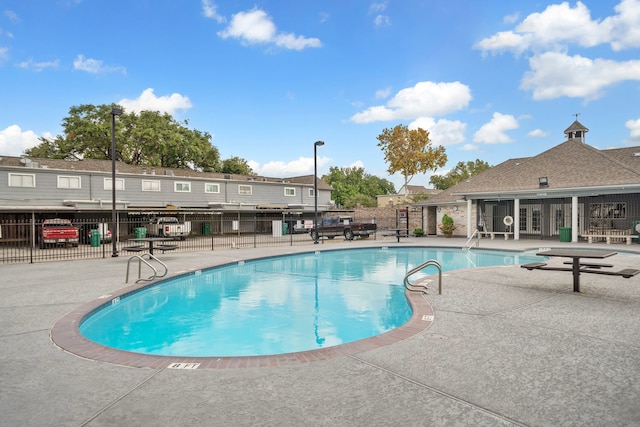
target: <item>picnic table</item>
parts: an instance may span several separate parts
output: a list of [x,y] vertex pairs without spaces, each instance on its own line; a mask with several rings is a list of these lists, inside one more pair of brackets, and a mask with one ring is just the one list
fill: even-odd
[[520,267],[533,270],[571,271],[573,275],[573,292],[580,292],[580,273],[587,273],[617,276],[628,278],[640,273],[640,270],[632,269],[626,269],[618,271],[606,270],[614,266],[611,264],[606,264],[590,262],[581,262],[582,259],[605,259],[614,256],[618,252],[606,250],[588,250],[566,249],[552,249],[536,253],[537,256],[570,258],[571,262],[566,262],[566,264],[571,264],[571,267],[553,267],[541,262],[537,263],[524,264]]
[[[145,237],[143,238],[133,238],[127,240],[138,242],[146,242],[148,245],[148,251],[152,256],[154,252],[154,243],[159,242],[174,241],[174,238],[168,237]],[[179,247],[176,245],[160,245],[155,248],[165,251],[165,250],[170,250],[176,249]],[[124,250],[137,252],[145,249],[142,244],[137,246],[127,247],[123,248],[126,249]]]

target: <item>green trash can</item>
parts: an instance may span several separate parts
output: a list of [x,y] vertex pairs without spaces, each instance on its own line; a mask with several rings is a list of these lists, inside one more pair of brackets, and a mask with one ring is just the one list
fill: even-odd
[[205,235],[210,235],[210,226],[211,224],[207,222],[203,222],[202,225],[202,227],[201,234],[207,236]]
[[90,243],[91,247],[99,247],[101,242],[100,230],[94,229],[90,231]]
[[560,242],[571,242],[572,238],[572,228],[570,227],[559,227],[560,238]]
[[144,227],[138,227],[134,229],[135,237],[136,238],[145,238],[147,229]]
[[282,226],[282,235],[286,235],[288,230],[288,225],[287,223],[283,223]]
[[632,226],[634,235],[638,236],[638,238],[634,239],[636,243],[640,243],[640,220],[634,220]]

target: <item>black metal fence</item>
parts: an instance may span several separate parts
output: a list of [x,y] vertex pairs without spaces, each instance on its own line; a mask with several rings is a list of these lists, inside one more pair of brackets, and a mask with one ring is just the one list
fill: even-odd
[[[78,229],[79,239],[77,243],[66,243],[44,244],[41,237],[42,219],[0,222],[0,263],[31,263],[70,259],[95,258],[113,257],[114,249],[112,237],[117,235],[115,249],[120,256],[132,255],[132,247],[142,244],[131,239],[142,237],[155,237],[163,235],[147,218],[119,218],[114,230],[110,218],[72,219],[73,226]],[[189,230],[185,237],[172,237],[170,250],[180,252],[213,250],[221,249],[313,244],[311,236],[297,220],[282,215],[268,217],[257,215],[220,214],[216,215],[180,215],[180,224]]]

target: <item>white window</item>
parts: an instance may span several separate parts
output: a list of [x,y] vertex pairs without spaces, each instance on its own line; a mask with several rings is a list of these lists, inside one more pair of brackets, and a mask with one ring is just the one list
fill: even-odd
[[58,181],[57,186],[58,188],[77,189],[81,188],[81,176],[58,176]]
[[315,189],[311,188],[309,190],[309,197],[314,197],[314,190]]
[[296,190],[295,192],[295,188],[289,187],[285,187],[284,190],[284,196],[295,196]]
[[[125,188],[125,182],[123,178],[116,178],[116,190],[124,190]],[[105,178],[104,181],[104,190],[111,190],[112,188],[112,179],[110,178]]]
[[238,190],[238,194],[241,195],[251,195],[252,193],[252,186],[248,185],[239,185]]
[[215,183],[205,183],[205,193],[220,193],[220,185]]
[[142,191],[153,191],[157,192],[161,191],[161,184],[159,180],[142,180]]
[[35,174],[24,174],[8,173],[8,185],[14,187],[35,187]]
[[191,192],[190,182],[174,182],[174,191],[177,192]]

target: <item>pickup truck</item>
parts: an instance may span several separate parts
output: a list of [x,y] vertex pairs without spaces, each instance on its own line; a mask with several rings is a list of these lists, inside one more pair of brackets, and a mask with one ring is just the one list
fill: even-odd
[[45,219],[40,227],[39,246],[42,250],[49,245],[65,245],[70,244],[75,247],[77,247],[79,243],[79,232],[78,228],[73,226],[71,221],[67,219],[57,218],[50,219]]
[[377,231],[377,224],[373,223],[364,223],[354,222],[351,217],[334,217],[324,219],[319,227],[315,227],[311,228],[310,233],[311,237],[315,240],[321,237],[327,237],[328,239],[332,239],[337,236],[343,236],[347,240],[353,240],[355,236],[362,238],[366,238]]
[[179,239],[184,241],[191,231],[191,223],[187,222],[181,223],[176,217],[158,217],[151,221],[147,228],[147,234],[152,236],[180,238]]

